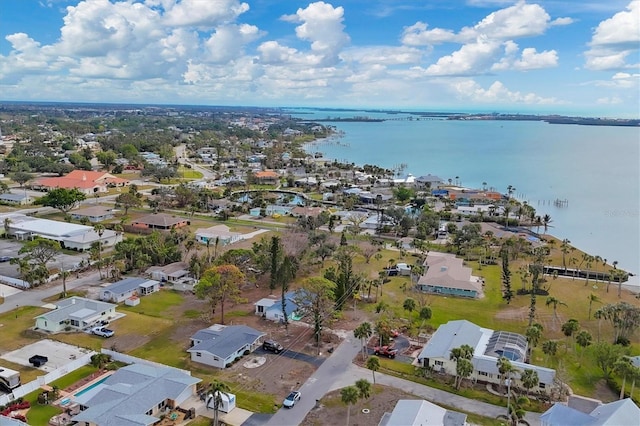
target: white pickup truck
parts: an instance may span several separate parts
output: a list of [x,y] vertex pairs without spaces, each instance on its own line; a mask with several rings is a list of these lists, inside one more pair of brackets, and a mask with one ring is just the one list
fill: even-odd
[[92,334],[94,334],[103,337],[111,337],[115,334],[114,331],[107,328],[103,326],[98,326],[100,327],[95,327],[91,330]]

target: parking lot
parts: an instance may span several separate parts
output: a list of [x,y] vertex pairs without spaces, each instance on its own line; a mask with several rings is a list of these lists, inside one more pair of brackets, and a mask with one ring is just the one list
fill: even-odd
[[0,358],[18,364],[26,366],[32,366],[29,362],[29,358],[35,355],[43,355],[48,357],[48,361],[38,369],[48,372],[64,366],[75,359],[91,351],[87,349],[47,339],[46,339],[27,345],[19,349],[3,354]]
[[[24,244],[15,240],[0,239],[0,258],[4,258],[4,261],[0,261],[0,275],[13,278],[20,278],[17,265],[11,264],[6,258],[24,257],[24,255],[17,254]],[[51,269],[61,269],[63,266],[65,270],[71,270],[83,260],[87,259],[88,255],[79,253],[74,255],[59,253],[54,260],[48,263],[48,267]]]

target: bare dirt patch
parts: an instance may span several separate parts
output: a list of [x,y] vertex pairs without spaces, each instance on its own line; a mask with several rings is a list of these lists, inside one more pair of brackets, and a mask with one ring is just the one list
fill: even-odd
[[[380,385],[373,385],[371,398],[364,400],[360,400],[350,408],[350,426],[366,426],[378,424],[385,412],[392,412],[398,400],[403,399],[420,399],[415,396],[398,389]],[[325,395],[320,402],[319,407],[315,408],[309,413],[301,424],[303,426],[338,425],[346,423],[347,409],[346,405],[341,402],[340,390],[336,390]],[[363,410],[368,410],[368,413],[363,413]]]

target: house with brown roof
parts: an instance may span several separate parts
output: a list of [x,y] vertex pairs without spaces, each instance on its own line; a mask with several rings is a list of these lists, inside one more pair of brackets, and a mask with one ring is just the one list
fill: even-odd
[[451,254],[430,252],[424,263],[425,273],[417,280],[416,289],[424,292],[446,296],[456,296],[472,298],[477,298],[481,296],[483,292],[481,279],[471,275],[471,268],[464,266],[462,259],[458,258]]
[[263,171],[259,171],[254,173],[254,177],[258,183],[263,184],[277,184],[280,177],[278,173],[272,170],[267,170]]
[[292,216],[299,217],[311,217],[315,218],[319,216],[325,209],[322,207],[314,207],[300,206],[296,206],[290,212]]
[[114,213],[112,207],[100,206],[92,206],[80,209],[71,212],[72,219],[79,220],[86,217],[92,223],[97,223],[114,218]]
[[130,181],[125,179],[119,178],[109,173],[81,170],[75,170],[62,177],[49,177],[36,180],[32,185],[33,188],[48,190],[59,188],[73,189],[77,189],[87,195],[91,195],[95,193],[107,192],[110,187],[121,187],[128,186]]
[[136,228],[163,230],[169,230],[174,228],[178,228],[189,225],[190,221],[184,217],[174,216],[162,213],[156,213],[154,214],[146,215],[132,222],[132,226]]

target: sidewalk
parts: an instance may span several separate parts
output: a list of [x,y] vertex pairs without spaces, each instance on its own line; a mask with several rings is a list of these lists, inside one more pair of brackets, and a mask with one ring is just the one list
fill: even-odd
[[[437,404],[441,404],[490,418],[496,418],[497,416],[506,414],[506,408],[470,399],[403,379],[377,372],[375,373],[376,383],[396,388],[423,398]],[[335,381],[329,391],[336,390],[351,385],[357,380],[363,378],[371,382],[373,379],[372,371],[358,366],[352,363],[349,368],[340,376],[339,380]],[[540,417],[540,413],[526,412],[525,420],[532,426],[538,426],[541,424]]]

